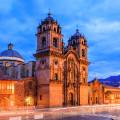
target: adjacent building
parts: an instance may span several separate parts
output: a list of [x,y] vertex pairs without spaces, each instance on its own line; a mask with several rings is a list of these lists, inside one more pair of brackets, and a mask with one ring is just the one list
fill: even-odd
[[120,88],[109,86],[102,83],[97,79],[92,80],[94,81],[89,82],[89,89],[88,93],[89,97],[89,103],[90,105],[97,104],[113,104],[120,103]]
[[8,49],[1,52],[0,55],[0,66],[6,66],[7,67],[13,65],[11,66],[15,66],[19,64],[24,63],[24,60],[20,53],[13,49],[13,47],[14,47],[12,43],[11,43],[9,44],[8,45]]
[[36,91],[36,84],[34,75],[35,73],[35,63],[34,61],[30,61],[27,63],[25,63],[23,58],[20,53],[15,50],[14,50],[13,46],[14,47],[12,43],[8,44],[8,49],[0,53],[0,109],[4,108],[4,109],[13,107],[17,106],[17,107],[21,106],[30,105],[35,105]]

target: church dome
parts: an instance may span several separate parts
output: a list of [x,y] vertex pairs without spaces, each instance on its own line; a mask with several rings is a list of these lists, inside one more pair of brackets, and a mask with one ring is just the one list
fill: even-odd
[[22,56],[21,57],[20,53],[15,50],[13,50],[13,44],[9,43],[11,44],[8,44],[8,50],[6,50],[0,53],[0,60],[4,60],[17,61],[24,62],[24,60]]
[[[69,38],[68,43],[70,45],[75,46],[80,43],[80,40],[82,44],[87,45],[87,41],[83,34],[80,33],[78,28],[77,30],[76,28],[76,32]],[[82,39],[81,40],[81,38],[82,38]],[[84,40],[83,41],[83,39],[84,39]]]
[[49,12],[47,16],[42,22],[42,24],[51,23],[57,23],[57,21],[53,18],[51,13]]
[[76,31],[74,35],[73,34],[71,38],[80,38],[84,36],[79,32],[79,29],[76,29]]

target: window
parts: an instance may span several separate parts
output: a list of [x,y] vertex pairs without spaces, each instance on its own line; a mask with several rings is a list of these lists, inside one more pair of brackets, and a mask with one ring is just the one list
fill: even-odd
[[57,29],[57,33],[59,33],[60,29],[59,31],[59,26]]
[[57,59],[56,61],[55,59],[55,65],[59,64],[58,63]]
[[83,82],[86,83],[86,79],[84,77]]
[[45,48],[46,46],[46,38],[44,36],[42,39],[42,47]]
[[40,95],[40,100],[42,100],[42,95]]
[[43,33],[45,31],[45,27],[43,27]]
[[98,104],[98,98],[96,96],[96,104]]
[[45,59],[41,59],[41,63],[43,66],[46,62],[46,60]]
[[83,71],[86,71],[85,68],[86,67],[83,67]]
[[82,57],[83,57],[87,56],[85,54],[85,49],[82,49]]
[[48,29],[50,30],[51,29],[51,25],[48,25]]
[[74,39],[73,44],[74,47],[76,45],[76,41]]
[[21,68],[20,72],[21,78],[24,78],[25,76],[25,70],[24,66],[21,66]]
[[27,70],[26,73],[26,77],[29,77],[29,70]]
[[54,78],[56,80],[58,80],[58,74],[56,72]]
[[32,89],[32,83],[31,80],[28,84],[29,89]]
[[84,45],[84,41],[82,41],[83,46]]
[[55,33],[56,32],[56,28],[54,28]]
[[43,60],[42,59],[41,64],[45,64],[45,61]]
[[54,47],[58,47],[57,39],[55,37],[53,40],[53,45]]

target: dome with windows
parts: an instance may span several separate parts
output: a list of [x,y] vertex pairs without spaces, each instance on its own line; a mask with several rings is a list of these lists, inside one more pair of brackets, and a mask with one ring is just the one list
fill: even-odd
[[13,44],[9,43],[11,44],[8,44],[8,49],[0,53],[0,61],[13,61],[24,62],[24,61],[23,57],[19,54],[20,53],[15,50],[13,50]]

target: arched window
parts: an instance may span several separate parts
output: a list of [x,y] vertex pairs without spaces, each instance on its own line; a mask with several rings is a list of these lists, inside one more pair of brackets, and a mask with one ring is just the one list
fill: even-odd
[[82,41],[83,46],[84,45],[84,41]]
[[86,56],[85,49],[82,49],[82,57],[85,57]]
[[46,30],[44,26],[43,28],[43,32]]
[[57,33],[60,33],[59,26],[57,29]]
[[40,100],[42,100],[42,95],[40,95]]
[[73,41],[73,46],[77,45],[76,44],[76,41],[74,39]]
[[53,45],[54,47],[58,47],[58,41],[55,37],[53,40]]
[[56,28],[54,28],[55,33],[56,32]]
[[29,70],[26,70],[26,77],[29,77]]
[[42,40],[42,48],[45,48],[46,46],[46,37],[43,37]]
[[41,63],[43,66],[46,62],[46,59],[41,59]]
[[85,67],[83,67],[83,71],[86,71]]
[[84,78],[83,77],[83,82],[86,83],[86,79]]
[[48,30],[52,29],[51,28],[51,25],[48,25]]
[[56,60],[54,61],[55,65],[58,65],[58,61]]

